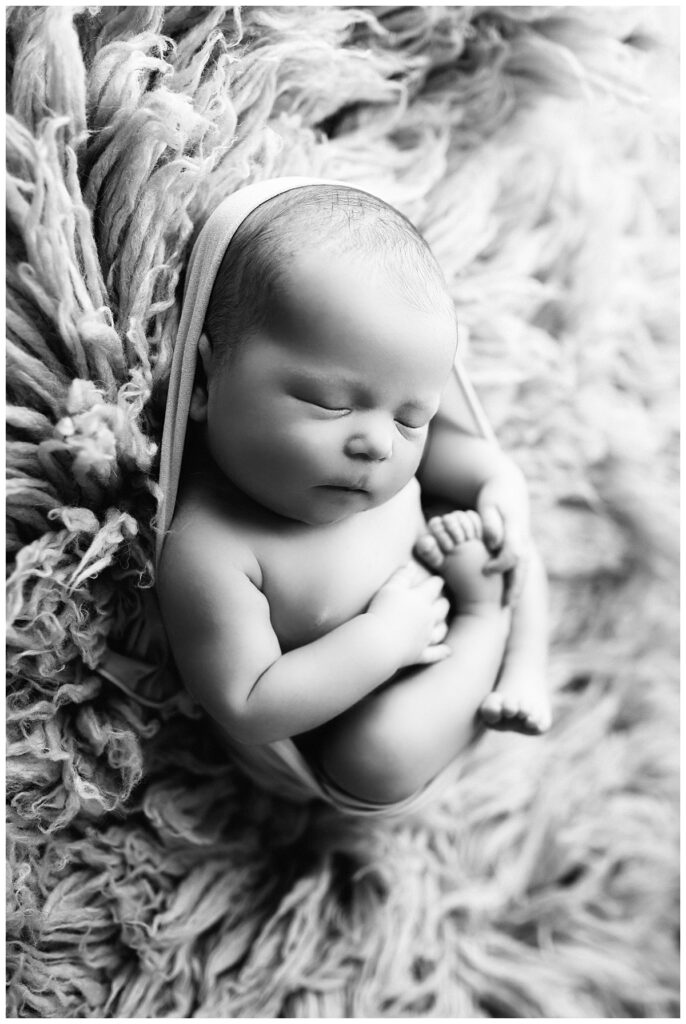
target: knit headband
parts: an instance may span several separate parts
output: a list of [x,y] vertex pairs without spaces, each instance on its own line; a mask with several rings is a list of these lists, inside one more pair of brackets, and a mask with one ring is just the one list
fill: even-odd
[[[332,185],[351,188],[357,187],[339,181],[304,177],[283,177],[255,183],[240,189],[221,202],[206,221],[192,249],[186,279],[181,317],[172,359],[161,446],[159,482],[162,494],[158,515],[156,542],[156,566],[160,559],[165,537],[171,523],[175,507],[197,360],[198,343],[203,330],[208,304],[219,267],[233,236],[246,217],[261,205],[276,196],[298,188],[317,185]],[[466,376],[456,361],[455,372],[478,435],[492,437],[492,431]]]

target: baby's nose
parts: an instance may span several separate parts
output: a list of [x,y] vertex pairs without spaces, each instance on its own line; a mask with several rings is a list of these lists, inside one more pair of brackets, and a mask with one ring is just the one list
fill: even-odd
[[391,457],[393,450],[393,424],[377,419],[368,423],[349,437],[346,443],[345,451],[348,456],[365,458],[371,461],[385,461]]

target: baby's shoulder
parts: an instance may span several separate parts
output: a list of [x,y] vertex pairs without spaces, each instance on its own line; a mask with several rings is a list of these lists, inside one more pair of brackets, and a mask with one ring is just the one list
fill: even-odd
[[259,587],[262,583],[259,563],[246,535],[228,515],[219,513],[213,504],[195,498],[179,502],[163,548],[158,574],[159,584],[165,589],[183,588],[187,592],[200,588],[207,593],[205,586],[229,569],[237,570]]

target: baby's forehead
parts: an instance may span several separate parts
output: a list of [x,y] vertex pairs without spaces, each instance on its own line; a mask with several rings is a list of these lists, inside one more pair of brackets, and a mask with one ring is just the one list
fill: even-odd
[[292,252],[282,263],[277,286],[270,291],[270,308],[273,315],[289,320],[311,320],[331,316],[344,321],[378,315],[379,308],[413,307],[407,296],[404,275],[402,280],[387,267],[380,255],[363,249],[345,250],[322,246]]
[[397,210],[377,198],[351,188],[326,185],[294,189],[262,204],[245,218],[228,245],[214,283],[206,320],[209,336],[241,338],[270,319],[295,314],[304,300],[321,314],[358,305],[371,288],[378,289],[369,301],[384,307],[404,304],[427,313],[447,309],[454,317],[454,307],[447,291],[445,279],[429,248],[412,224]]
[[453,346],[456,338],[454,313],[425,298],[420,304],[408,296],[405,287],[373,260],[358,261],[336,254],[323,261],[317,253],[300,254],[289,267],[286,287],[282,295],[274,300],[265,325],[275,341],[282,339],[288,349],[303,356],[307,353],[316,360],[354,351],[359,362],[366,365],[376,352],[383,351],[386,359],[392,359],[397,349],[404,344],[420,350],[432,345]]

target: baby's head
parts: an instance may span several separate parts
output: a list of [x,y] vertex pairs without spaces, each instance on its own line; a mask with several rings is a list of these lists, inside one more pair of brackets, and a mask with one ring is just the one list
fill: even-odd
[[215,463],[230,481],[263,506],[279,514],[311,524],[329,523],[383,503],[404,487],[418,468],[428,430],[453,363],[456,337],[455,312],[442,274],[426,243],[405,217],[379,199],[343,186],[321,185],[297,188],[262,204],[246,218],[234,235],[216,277],[199,346],[202,366],[189,415],[206,426],[206,441]]

